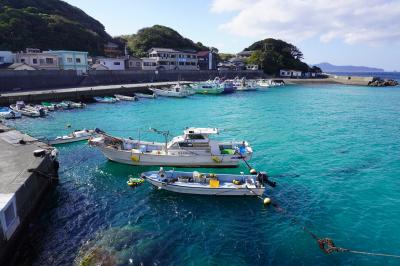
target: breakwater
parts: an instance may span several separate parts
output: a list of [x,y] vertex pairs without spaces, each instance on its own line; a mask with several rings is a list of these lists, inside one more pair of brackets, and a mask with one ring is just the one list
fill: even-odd
[[58,175],[58,163],[55,154],[50,146],[40,142],[36,139],[17,131],[4,126],[0,122],[0,265],[14,264],[11,257],[17,256],[20,240],[30,221],[42,204],[41,201],[45,193],[57,179]]
[[58,88],[82,87],[103,85],[137,83],[177,81],[203,81],[217,77],[228,78],[235,78],[236,76],[245,77],[249,79],[265,77],[263,71],[210,71],[203,70],[197,71],[120,71],[90,71],[85,75],[79,75],[74,71],[70,70],[64,71],[15,71],[5,70],[0,72],[0,93],[16,91],[50,90]]

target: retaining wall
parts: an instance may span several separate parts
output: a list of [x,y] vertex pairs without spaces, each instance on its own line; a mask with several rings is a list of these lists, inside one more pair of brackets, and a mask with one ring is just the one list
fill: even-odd
[[166,81],[175,81],[179,80],[186,81],[201,81],[217,77],[232,78],[237,77],[256,78],[265,77],[262,71],[197,71],[183,71],[179,70],[175,71],[101,71],[88,71],[88,75],[78,75],[74,70],[50,70],[26,71],[2,70],[0,73],[0,93],[15,91],[25,91],[49,89],[77,87],[116,84],[151,82]]

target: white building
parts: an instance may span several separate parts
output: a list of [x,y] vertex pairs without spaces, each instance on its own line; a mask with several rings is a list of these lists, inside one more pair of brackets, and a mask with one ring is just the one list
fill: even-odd
[[10,64],[14,63],[15,59],[15,55],[12,52],[8,51],[0,51],[0,65],[5,64]]
[[125,59],[121,58],[98,58],[96,61],[97,64],[100,64],[108,68],[108,70],[125,70]]
[[300,78],[302,76],[302,72],[297,70],[287,70],[284,69],[280,70],[280,75],[281,77],[296,78]]
[[147,58],[142,58],[142,66],[143,70],[198,70],[198,60],[197,55],[195,51],[180,51],[172,49],[166,48],[152,48],[148,51],[150,56]]

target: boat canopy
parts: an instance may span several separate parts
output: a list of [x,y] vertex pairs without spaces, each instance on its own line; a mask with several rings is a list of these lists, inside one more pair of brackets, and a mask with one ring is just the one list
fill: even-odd
[[185,129],[184,132],[185,135],[196,134],[203,134],[207,135],[212,134],[218,134],[219,132],[217,128],[200,128],[190,127]]

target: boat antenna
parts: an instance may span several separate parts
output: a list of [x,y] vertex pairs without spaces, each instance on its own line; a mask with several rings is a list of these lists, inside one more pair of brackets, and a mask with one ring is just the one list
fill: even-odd
[[150,127],[149,130],[155,133],[163,135],[165,139],[165,151],[167,154],[168,136],[170,135],[169,131],[164,131],[153,128]]

